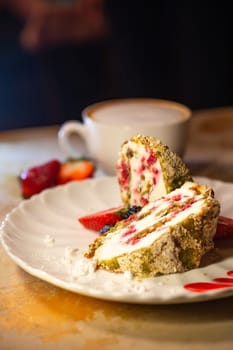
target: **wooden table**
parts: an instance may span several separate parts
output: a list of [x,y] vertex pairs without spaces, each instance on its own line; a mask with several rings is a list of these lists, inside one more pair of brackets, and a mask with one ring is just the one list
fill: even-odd
[[[107,350],[124,349],[172,349],[176,350],[189,349],[221,350],[233,348],[233,298],[192,304],[170,305],[133,305],[103,301],[68,292],[29,275],[12,262],[1,246],[0,249],[0,350],[31,349],[58,349]],[[195,112],[191,126],[188,146],[185,158],[194,175],[202,175],[233,182],[233,107]],[[4,132],[0,132],[0,221],[4,218],[5,214],[20,202],[20,191],[16,176],[25,167],[42,162],[55,157],[62,159],[63,155],[59,151],[56,138],[59,127],[55,126],[50,128],[42,128]]]

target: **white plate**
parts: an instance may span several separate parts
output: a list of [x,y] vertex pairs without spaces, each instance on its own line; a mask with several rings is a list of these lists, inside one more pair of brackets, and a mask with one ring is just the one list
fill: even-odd
[[[233,248],[220,261],[210,263],[203,267],[188,272],[147,279],[139,282],[123,274],[116,274],[104,271],[92,271],[92,265],[83,261],[89,260],[82,258],[82,252],[86,250],[89,243],[96,237],[96,233],[85,229],[80,225],[77,219],[81,215],[115,206],[120,204],[120,199],[116,177],[100,177],[93,179],[71,183],[48,190],[27,200],[21,202],[19,206],[7,215],[1,227],[1,238],[3,246],[11,258],[22,268],[31,274],[62,288],[85,295],[113,301],[148,304],[185,303],[215,299],[233,295],[233,285],[231,276],[233,268]],[[233,185],[199,177],[198,182],[212,185],[222,205],[222,214],[233,217],[233,203],[232,199]],[[201,292],[191,291],[185,288],[185,285],[198,282],[209,282],[214,289],[210,290],[203,289]],[[215,282],[215,278],[223,278],[227,285]],[[78,252],[74,251],[78,247]]]

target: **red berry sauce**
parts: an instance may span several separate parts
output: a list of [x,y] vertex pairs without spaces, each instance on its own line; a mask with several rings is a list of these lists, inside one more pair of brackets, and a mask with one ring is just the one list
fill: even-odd
[[[198,293],[206,292],[208,291],[222,289],[231,287],[229,288],[232,288],[233,286],[233,278],[225,278],[219,277],[221,278],[214,278],[212,281],[214,282],[199,282],[191,283],[184,285],[184,288],[190,291]],[[233,269],[232,271],[228,271],[227,274],[229,276],[233,276]]]

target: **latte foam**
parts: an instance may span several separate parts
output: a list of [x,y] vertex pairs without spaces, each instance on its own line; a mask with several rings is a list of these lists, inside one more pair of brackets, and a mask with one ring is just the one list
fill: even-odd
[[88,115],[93,119],[101,123],[118,125],[133,124],[155,125],[176,123],[185,119],[186,117],[187,111],[182,109],[178,104],[164,104],[162,103],[160,104],[150,100],[127,101],[122,100],[115,102],[116,101],[97,104],[93,109],[89,111]]

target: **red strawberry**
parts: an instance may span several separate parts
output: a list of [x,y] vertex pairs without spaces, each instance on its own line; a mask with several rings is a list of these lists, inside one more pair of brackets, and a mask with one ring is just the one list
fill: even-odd
[[61,165],[58,176],[58,184],[64,184],[70,181],[79,180],[85,179],[93,176],[95,168],[94,164],[92,161],[85,159],[72,159],[67,161],[62,164]]
[[83,216],[79,218],[78,219],[78,220],[85,228],[90,229],[95,231],[99,231],[106,225],[110,225],[114,224],[121,219],[121,210],[125,208],[121,206],[120,206],[118,207],[117,207],[105,210],[95,213]]
[[105,210],[95,213],[90,214],[79,218],[79,222],[85,227],[89,229],[103,233],[111,226],[117,224],[115,223],[121,220],[128,219],[129,217],[133,217],[133,214],[135,214],[142,208],[139,206],[135,206],[129,207],[120,206],[116,207]]
[[61,164],[58,160],[54,159],[43,164],[36,166],[30,168],[22,172],[19,177],[21,185],[22,192],[23,198],[28,198],[35,194],[36,194],[49,187],[56,186],[58,173],[60,169]]
[[219,239],[224,238],[233,237],[233,219],[231,218],[226,217],[222,216],[219,216],[216,233],[214,237],[214,239]]

